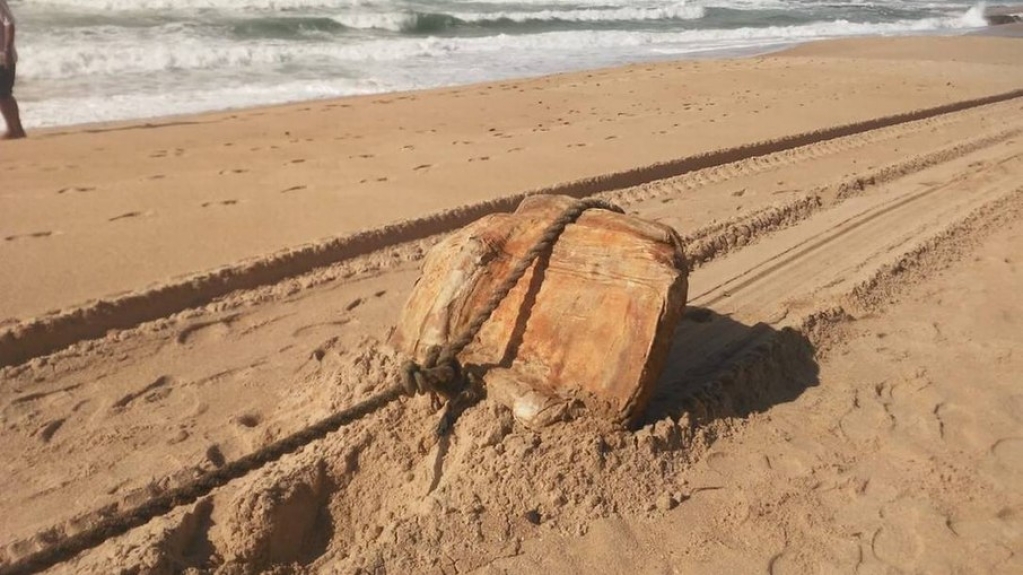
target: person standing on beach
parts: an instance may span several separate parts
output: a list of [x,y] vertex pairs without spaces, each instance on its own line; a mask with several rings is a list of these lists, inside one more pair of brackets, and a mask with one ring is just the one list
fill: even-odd
[[13,88],[15,80],[17,55],[14,45],[15,35],[15,22],[6,0],[0,0],[0,111],[7,125],[7,132],[4,138],[11,139],[24,137],[25,133],[21,123],[18,105],[13,95]]

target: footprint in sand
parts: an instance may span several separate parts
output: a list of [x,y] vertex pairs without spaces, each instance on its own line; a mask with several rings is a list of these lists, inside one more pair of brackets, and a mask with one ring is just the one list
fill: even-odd
[[216,444],[212,444],[206,451],[205,456],[207,461],[217,468],[223,467],[226,463],[226,459],[221,450],[220,446]]
[[417,171],[426,170],[433,166],[430,164],[422,164],[413,168],[413,171]]
[[42,238],[51,237],[55,233],[50,231],[44,231],[38,232],[7,236],[3,239],[8,242],[21,240],[23,239]]
[[307,189],[307,185],[296,185],[280,191],[282,192],[279,193],[287,193],[291,192],[304,190]]
[[1017,437],[1001,438],[992,446],[991,451],[993,455],[1003,466],[1016,473],[1023,473],[1023,438]]
[[246,169],[235,168],[237,169],[225,169],[218,172],[219,175],[234,174],[241,174],[249,171]]
[[112,222],[125,219],[131,219],[139,217],[146,217],[151,216],[155,213],[151,211],[142,212],[132,211],[108,219],[108,222]]
[[56,420],[50,421],[43,426],[38,433],[39,439],[44,443],[49,443],[53,437],[66,421],[65,417]]
[[121,397],[112,404],[113,410],[120,410],[126,408],[137,399],[141,397],[148,403],[159,401],[167,397],[171,393],[170,384],[174,383],[174,379],[166,375],[162,375],[152,382],[135,392],[131,392]]
[[345,318],[335,321],[324,322],[303,326],[297,329],[292,333],[292,337],[298,337],[316,331],[324,331],[333,332],[351,322],[349,318]]
[[204,208],[211,206],[220,205],[225,206],[229,206],[238,204],[239,202],[238,200],[230,199],[231,200],[226,200],[209,202],[205,202],[200,205]]
[[68,192],[89,192],[95,190],[95,187],[85,186],[80,187],[69,187],[63,188],[57,191],[57,194],[64,194]]
[[468,162],[484,161],[488,161],[490,160],[490,156],[481,156],[479,157],[469,158]]
[[190,433],[185,429],[179,429],[173,433],[167,438],[166,443],[168,445],[174,445],[182,442],[186,440],[190,437]]
[[299,158],[298,159],[294,159],[289,162],[289,164],[300,164],[305,162],[307,160]]
[[235,418],[234,421],[238,426],[246,428],[253,428],[259,425],[262,421],[262,415],[257,412],[248,412],[240,415]]
[[240,316],[236,314],[217,321],[205,322],[189,326],[181,330],[176,339],[178,344],[187,345],[207,341],[218,340],[224,337],[232,330],[232,326]]

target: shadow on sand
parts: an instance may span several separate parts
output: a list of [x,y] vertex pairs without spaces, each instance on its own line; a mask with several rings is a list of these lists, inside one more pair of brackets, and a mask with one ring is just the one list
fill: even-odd
[[813,345],[802,333],[790,328],[776,329],[764,323],[746,325],[706,308],[689,307],[677,327],[668,359],[642,422],[649,423],[668,417],[677,418],[686,412],[703,424],[720,418],[739,417],[768,410],[773,406],[795,400],[808,388],[817,385],[819,369]]

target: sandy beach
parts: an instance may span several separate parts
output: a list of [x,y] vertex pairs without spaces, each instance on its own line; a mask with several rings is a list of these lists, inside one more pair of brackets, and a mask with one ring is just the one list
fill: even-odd
[[667,370],[639,429],[627,430],[587,417],[538,431],[515,424],[507,410],[487,400],[463,414],[449,440],[425,442],[435,408],[425,397],[404,400],[225,485],[51,566],[54,573],[740,573],[1016,573],[1023,570],[1023,378],[1019,249],[1023,246],[1023,51],[1016,24],[989,35],[848,39],[814,43],[756,58],[667,62],[478,85],[37,132],[0,148],[0,573],[72,536],[258,450],[376,392],[397,376],[401,358],[384,343],[417,278],[424,253],[446,234],[486,214],[511,210],[529,193],[600,197],[679,232],[691,263],[689,310],[677,330]]

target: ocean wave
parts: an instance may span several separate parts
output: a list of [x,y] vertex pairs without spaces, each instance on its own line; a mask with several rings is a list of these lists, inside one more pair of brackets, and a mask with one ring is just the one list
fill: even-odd
[[229,25],[234,36],[245,39],[253,39],[274,38],[286,40],[310,36],[337,34],[343,32],[348,28],[331,17],[270,17],[266,18],[247,18],[236,21]]
[[32,0],[32,5],[43,6],[51,6],[74,9],[111,12],[191,11],[200,10],[231,11],[257,10],[262,11],[331,10],[394,5],[386,0]]
[[682,4],[644,8],[638,7],[624,7],[618,8],[515,11],[431,13],[409,11],[385,13],[361,13],[333,16],[334,20],[349,28],[358,29],[378,29],[398,32],[425,33],[435,32],[463,25],[471,25],[479,27],[499,27],[514,24],[547,23],[620,23],[665,20],[692,20],[702,18],[706,10],[701,6]]
[[[615,51],[681,54],[708,50],[794,42],[832,37],[899,34],[937,30],[952,30],[980,26],[972,12],[966,16],[877,23],[858,23],[840,20],[791,26],[752,27],[729,29],[701,29],[667,32],[604,30],[561,31],[532,34],[503,34],[475,37],[400,37],[364,40],[291,42],[279,41],[238,42],[195,36],[193,30],[182,28],[124,34],[111,41],[99,41],[93,36],[59,36],[25,45],[21,51],[19,71],[25,79],[55,79],[102,75],[137,74],[187,70],[221,70],[225,73],[248,68],[270,68],[312,62],[326,69],[390,62],[412,65],[429,61],[432,69],[442,66],[445,58],[483,56],[496,53],[507,59],[521,57],[526,63],[540,56],[552,58],[589,51]],[[491,64],[483,58],[480,65]]]
[[[383,9],[413,9],[423,11],[421,3],[411,3],[405,0],[31,0],[32,6],[50,6],[81,10],[116,12],[178,11],[222,11],[233,12],[249,10],[271,11],[323,10],[328,11],[374,8]],[[832,2],[815,2],[808,0],[694,0],[691,4],[695,6],[758,10],[768,9],[803,10],[819,7],[839,7],[850,6],[931,10],[962,10],[969,6],[970,2],[936,2],[932,0],[836,0]],[[657,8],[664,5],[664,0],[515,0],[512,4],[518,7],[538,7],[544,10]],[[481,6],[506,6],[510,0],[472,0],[466,4]]]

